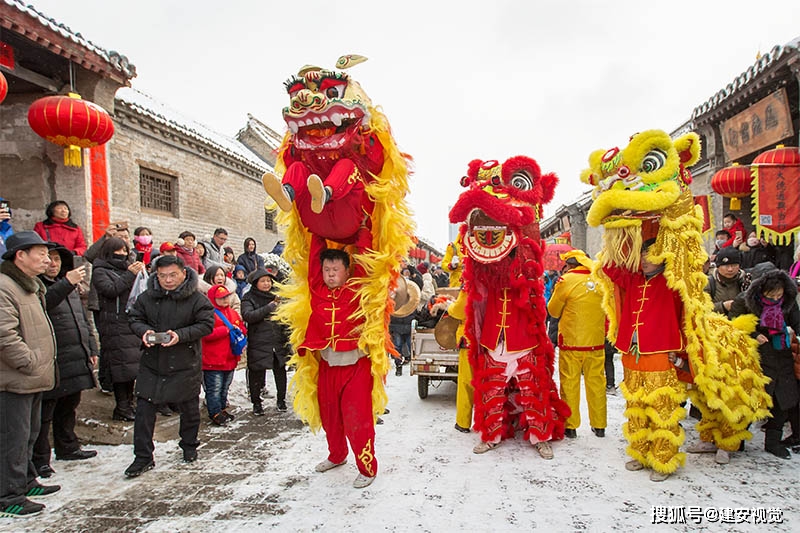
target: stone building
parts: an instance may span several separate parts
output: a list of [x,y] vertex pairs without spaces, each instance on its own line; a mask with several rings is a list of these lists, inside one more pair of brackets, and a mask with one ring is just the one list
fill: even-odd
[[[155,99],[129,87],[137,69],[125,56],[106,50],[19,0],[0,1],[0,69],[9,82],[9,94],[0,106],[0,195],[10,200],[15,230],[31,229],[36,222],[44,218],[44,206],[56,199],[69,202],[74,221],[82,227],[88,243],[102,234],[109,221],[128,221],[132,228],[139,225],[151,227],[156,243],[176,239],[181,230],[192,230],[200,240],[219,226],[229,231],[229,244],[240,254],[245,236],[253,236],[259,244],[259,251],[269,251],[280,238],[273,216],[262,208],[265,195],[260,183],[262,174],[273,167],[279,135],[252,117],[239,134],[241,141],[222,135],[164,106]],[[42,97],[76,91],[84,99],[102,106],[113,119],[116,134],[103,146],[83,150],[83,166],[78,168],[63,165],[62,148],[38,136],[29,126],[26,115],[32,103]]]

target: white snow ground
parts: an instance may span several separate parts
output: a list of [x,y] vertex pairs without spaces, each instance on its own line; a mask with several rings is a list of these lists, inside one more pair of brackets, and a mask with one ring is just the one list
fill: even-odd
[[[578,439],[554,443],[555,460],[543,461],[530,445],[515,439],[481,456],[470,452],[479,437],[456,432],[453,428],[455,412],[455,383],[444,382],[423,401],[417,396],[417,380],[407,375],[387,377],[391,413],[383,417],[386,423],[377,427],[376,448],[380,472],[374,484],[361,491],[350,486],[357,473],[351,454],[347,465],[320,475],[312,471],[315,464],[327,455],[324,434],[313,435],[306,429],[286,432],[275,440],[253,440],[252,448],[237,446],[238,456],[224,450],[200,450],[200,460],[193,465],[181,465],[175,441],[156,445],[156,469],[134,480],[124,480],[122,473],[132,459],[131,446],[98,446],[98,460],[53,463],[58,473],[47,482],[60,483],[64,489],[47,499],[45,513],[29,519],[0,519],[0,531],[62,531],[64,519],[82,511],[70,503],[89,496],[116,499],[136,485],[146,491],[191,468],[203,473],[241,473],[241,479],[215,489],[225,495],[201,515],[165,508],[163,514],[140,530],[149,532],[229,530],[242,531],[599,531],[800,531],[800,454],[783,461],[763,451],[763,433],[757,429],[745,452],[733,454],[730,465],[716,465],[713,454],[688,455],[687,465],[663,483],[650,482],[647,471],[629,472],[624,469],[626,444],[620,431],[624,401],[621,395],[609,397],[607,437],[598,439],[589,431],[585,405]],[[237,373],[232,392],[232,403],[240,407],[235,425],[253,423],[244,393],[243,373]],[[697,440],[692,421],[686,420],[687,443]],[[654,506],[661,506],[665,522],[654,526]],[[271,455],[259,470],[251,467],[260,455]],[[695,512],[703,516],[700,524],[691,520]],[[174,487],[190,495],[193,487]],[[755,524],[756,516],[773,523]],[[686,524],[676,523],[683,512]],[[748,522],[736,523],[737,518],[748,517]]]

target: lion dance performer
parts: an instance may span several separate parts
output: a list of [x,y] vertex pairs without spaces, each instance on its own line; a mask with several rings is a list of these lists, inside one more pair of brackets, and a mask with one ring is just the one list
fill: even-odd
[[463,270],[463,259],[461,255],[462,241],[460,234],[453,242],[448,243],[442,262],[442,269],[449,274],[449,287],[460,288],[462,283],[461,279]]
[[473,160],[461,184],[468,189],[460,195],[450,214],[451,223],[462,223],[461,232],[464,251],[464,287],[467,297],[465,332],[469,345],[475,395],[474,429],[480,433],[481,441],[473,449],[474,453],[483,453],[498,446],[503,438],[512,438],[516,430],[521,430],[543,458],[552,460],[553,454],[549,441],[563,439],[565,418],[570,414],[569,408],[559,397],[553,380],[554,350],[546,335],[542,275],[542,244],[539,232],[541,205],[552,199],[557,179],[554,174],[542,174],[536,160],[518,155],[504,162]]
[[703,414],[697,428],[703,441],[712,441],[725,453],[738,449],[741,441],[753,437],[746,429],[751,422],[766,417],[771,401],[764,389],[766,380],[761,371],[755,341],[748,336],[755,325],[750,317],[731,322],[712,311],[712,304],[704,288],[708,280],[701,269],[707,258],[701,235],[702,212],[695,207],[689,187],[692,178],[688,170],[700,157],[699,137],[692,132],[673,140],[664,131],[650,130],[633,135],[625,148],[594,151],[589,158],[590,168],[582,172],[582,180],[594,186],[594,201],[586,219],[591,226],[604,225],[604,242],[594,274],[604,288],[603,304],[609,319],[608,337],[623,354],[624,382],[621,388],[627,402],[623,432],[629,443],[627,451],[632,458],[626,465],[627,470],[652,469],[650,479],[661,482],[685,462],[685,454],[678,452],[686,437],[679,423],[686,413],[680,406],[687,393],[676,366],[688,362],[687,381],[692,383],[689,395]]
[[[359,472],[353,486],[360,488],[368,486],[377,474],[373,425],[388,403],[383,381],[390,367],[387,352],[397,355],[388,333],[388,321],[394,305],[389,292],[396,287],[399,260],[412,245],[413,224],[406,202],[409,157],[398,150],[385,115],[374,106],[359,84],[343,71],[306,66],[285,83],[291,102],[282,113],[289,129],[280,148],[276,171],[282,178],[268,172],[263,178],[264,188],[282,212],[278,221],[287,226],[284,258],[293,266],[294,275],[279,293],[288,301],[278,308],[278,318],[292,327],[291,343],[299,348],[290,362],[298,368],[292,381],[295,413],[315,432],[321,427],[325,430],[329,451],[328,458],[315,467],[320,473],[345,463],[350,442]],[[364,61],[364,57],[352,55],[339,58],[337,68],[345,69]]]

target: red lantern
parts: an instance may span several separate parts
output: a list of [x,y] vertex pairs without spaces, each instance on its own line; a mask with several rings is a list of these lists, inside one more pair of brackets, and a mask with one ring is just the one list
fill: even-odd
[[711,181],[711,187],[713,191],[725,197],[731,198],[730,205],[731,210],[737,210],[741,209],[741,203],[739,198],[749,196],[751,192],[751,174],[749,166],[741,166],[737,163],[733,163],[730,167],[726,167],[716,172]]
[[8,84],[7,80],[0,70],[0,104],[4,101],[8,91]]
[[786,147],[779,144],[776,148],[762,153],[755,158],[752,164],[757,165],[795,166],[800,166],[800,150],[796,147]]
[[114,128],[112,119],[102,107],[84,100],[77,94],[71,93],[67,96],[48,96],[35,101],[30,107],[28,113],[28,121],[32,129],[40,136],[53,143],[64,147],[64,165],[81,167],[81,149],[94,147],[106,143],[113,136]]

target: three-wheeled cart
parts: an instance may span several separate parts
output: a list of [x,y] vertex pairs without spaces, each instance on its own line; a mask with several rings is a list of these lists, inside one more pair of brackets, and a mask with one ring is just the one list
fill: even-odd
[[435,338],[433,329],[420,329],[412,328],[411,376],[418,376],[418,394],[421,399],[425,399],[428,395],[430,381],[457,381],[458,373],[458,360],[459,356],[458,349],[446,349],[441,347]]

